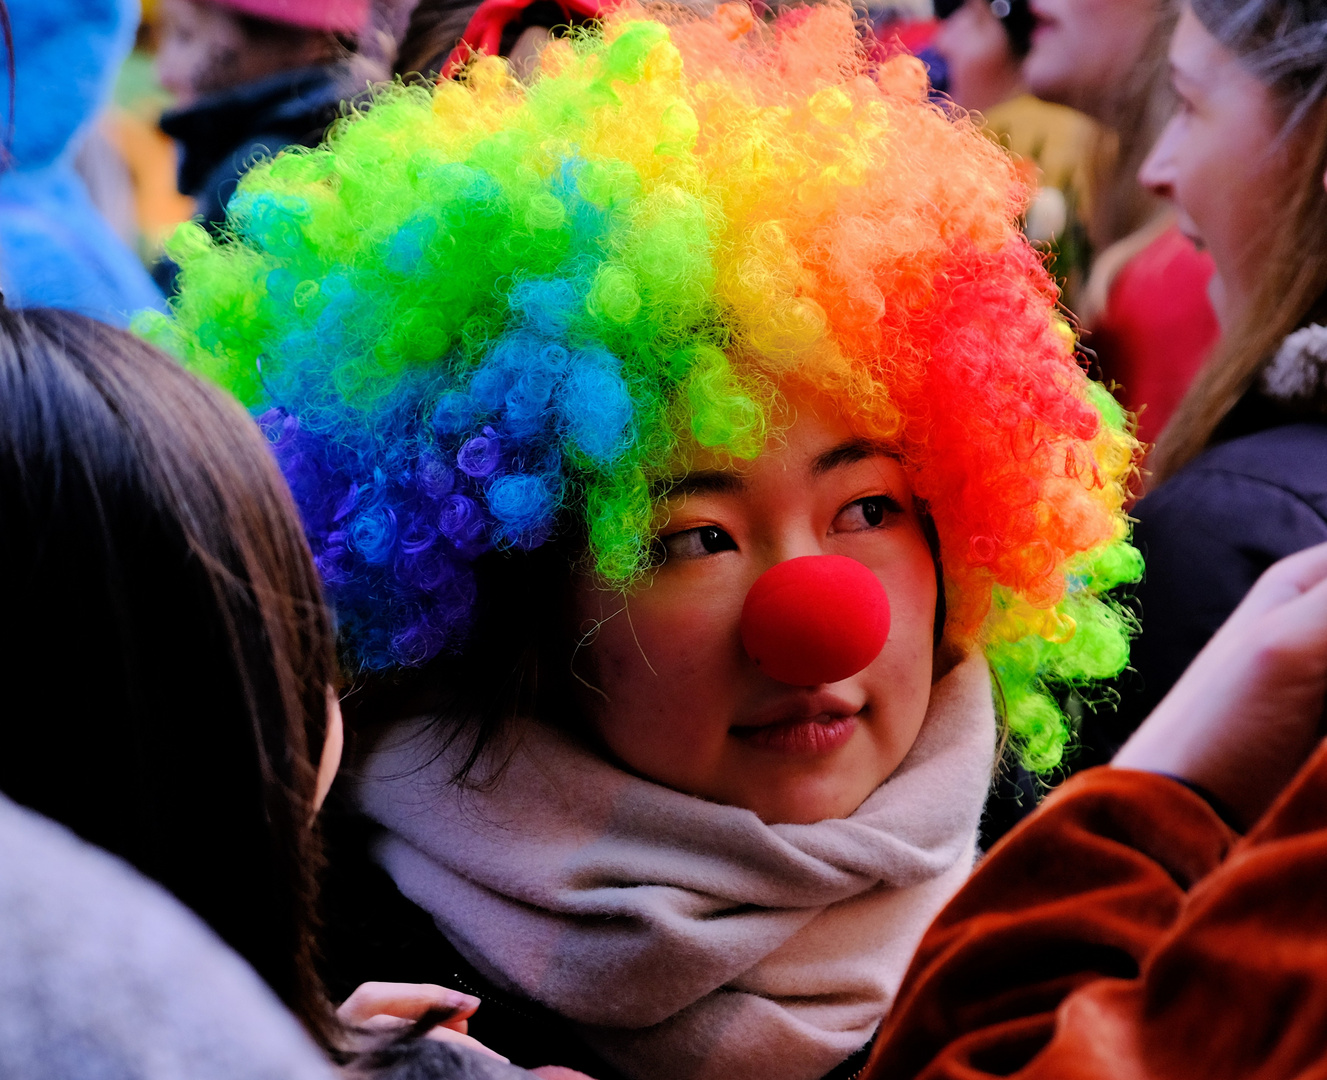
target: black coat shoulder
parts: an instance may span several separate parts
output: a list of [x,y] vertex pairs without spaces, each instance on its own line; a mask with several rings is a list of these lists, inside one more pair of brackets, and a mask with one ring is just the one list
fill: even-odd
[[[295,69],[210,95],[191,105],[163,114],[159,127],[176,142],[181,156],[176,186],[195,201],[195,218],[215,233],[225,222],[227,205],[244,174],[261,158],[271,157],[290,146],[315,147],[339,112],[345,74],[338,65]],[[178,265],[165,256],[152,268],[152,278],[168,297],[177,291]]]
[[178,185],[181,192],[196,198],[203,221],[213,225],[223,219],[225,206],[238,180],[258,156],[270,156],[291,145],[315,146],[337,114],[346,75],[337,64],[290,70],[208,95],[187,106],[162,114],[160,128],[178,143],[180,154]]
[[1147,716],[1269,565],[1283,557],[1327,539],[1327,422],[1308,421],[1275,426],[1223,442],[1206,451],[1137,504],[1134,539],[1145,557],[1145,575],[1135,594],[1142,630],[1131,651],[1131,670],[1120,681],[1120,714],[1102,719],[1110,728],[1105,741],[1117,745]]

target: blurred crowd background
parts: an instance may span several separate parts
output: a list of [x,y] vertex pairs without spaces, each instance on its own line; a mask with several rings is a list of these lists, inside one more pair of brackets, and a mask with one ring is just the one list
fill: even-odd
[[[294,0],[149,0],[112,4],[59,0],[12,6],[16,51],[16,128],[10,172],[0,181],[0,196],[11,211],[1,228],[7,293],[25,303],[72,307],[123,325],[129,311],[162,304],[174,289],[174,268],[165,246],[175,226],[195,215],[216,230],[239,177],[253,160],[292,144],[314,145],[342,108],[374,80],[431,77],[462,59],[462,41],[508,55],[519,70],[530,71],[542,41],[597,14],[597,0]],[[927,63],[938,102],[977,114],[991,136],[1013,152],[1038,192],[1026,215],[1026,232],[1046,253],[1100,376],[1138,416],[1139,438],[1153,443],[1218,335],[1205,290],[1212,263],[1179,235],[1165,201],[1139,183],[1137,172],[1171,108],[1164,49],[1170,18],[1156,0],[1121,0],[1059,22],[1053,0],[1032,9],[1026,0],[910,0],[862,9],[881,52],[907,48]]]
[[[1327,261],[1320,256],[1327,233],[1327,22],[1320,4],[1202,0],[903,0],[858,7],[867,52],[882,61],[906,51],[926,63],[934,108],[971,119],[1011,155],[1028,186],[1021,226],[1054,275],[1073,334],[1054,338],[1066,370],[1071,335],[1086,367],[1118,397],[1145,452],[1128,509],[1148,573],[1126,599],[1142,619],[1126,668],[1091,702],[1057,683],[1077,730],[1060,772],[1040,778],[1011,764],[997,775],[979,839],[991,856],[952,909],[999,918],[951,933],[976,943],[966,957],[935,924],[871,1067],[839,1076],[908,1076],[906,1058],[967,1053],[976,1026],[1001,1064],[1057,1031],[1044,1076],[1121,1075],[1058,1032],[1084,1030],[1083,1043],[1187,1059],[1171,1072],[1134,1069],[1131,1076],[1247,1075],[1284,1033],[1312,1032],[1293,1060],[1327,1061],[1321,1042],[1327,972],[1320,942],[1327,871],[1327,751],[1320,748],[1327,667]],[[0,82],[0,368],[1,418],[37,466],[14,451],[8,506],[58,523],[0,529],[25,592],[15,607],[53,621],[8,620],[10,664],[44,692],[80,675],[96,703],[42,702],[53,722],[20,725],[0,775],[0,819],[12,798],[95,837],[128,821],[118,853],[138,854],[143,833],[159,829],[168,859],[131,861],[162,881],[188,881],[178,894],[247,958],[325,1049],[337,1050],[342,1027],[389,1015],[417,1035],[446,1020],[461,1035],[479,1000],[448,989],[391,1010],[351,992],[334,1021],[314,962],[316,879],[324,863],[314,818],[337,770],[343,730],[336,689],[335,631],[297,513],[258,428],[126,328],[137,313],[168,308],[198,222],[226,244],[226,206],[249,168],[289,147],[312,147],[380,82],[448,79],[477,51],[506,55],[519,78],[532,78],[543,44],[597,18],[602,0],[142,0],[0,0],[10,80]],[[122,427],[180,474],[141,467],[151,513],[191,524],[156,555],[138,517],[126,516],[124,566],[95,544],[124,523],[102,515],[101,490],[130,494]],[[63,937],[104,885],[59,870],[37,838],[0,859],[21,869],[6,881],[72,901],[65,908],[19,899]],[[144,736],[168,767],[120,735],[110,674],[144,661],[152,721],[197,743]],[[327,923],[389,956],[417,958],[408,921],[370,896],[373,919],[333,912]],[[248,994],[240,974],[181,948],[198,1016]],[[294,584],[235,588],[234,612],[208,578],[191,596],[172,577],[191,558],[231,586],[265,551]],[[1244,921],[1184,939],[1188,889],[1227,889]],[[144,598],[170,614],[144,616],[138,653],[82,612],[103,590],[108,621]],[[139,768],[152,776],[163,805],[199,808],[216,841],[184,813],[131,815],[152,803],[128,781]],[[1058,1004],[1093,980],[1107,984],[1124,1016]],[[1119,990],[1130,985],[1147,1001],[1180,1000],[1154,1036]],[[1260,971],[1210,979],[1207,956],[1272,958]],[[1011,838],[996,846],[1047,790],[1076,768],[1086,771]],[[189,603],[226,628],[199,647],[185,633]],[[189,663],[227,665],[231,698],[201,701],[218,675]],[[283,1053],[309,1054],[291,1028],[262,1037]],[[1153,963],[1175,925],[1185,953],[1171,967]],[[186,1054],[234,1077],[215,1047],[187,1045]],[[236,733],[231,758],[206,740],[212,722]],[[406,929],[391,956],[363,928]],[[171,995],[170,974],[144,969],[145,993]],[[1232,830],[1248,829],[1263,857],[1244,859]],[[264,606],[275,596],[301,615],[284,624]],[[48,551],[49,583],[20,545]],[[327,1077],[322,1060],[279,1075]],[[106,1026],[155,1036],[136,1016]],[[76,1019],[106,1004],[70,997]],[[441,928],[423,908],[410,910],[430,936]],[[1073,457],[1066,474],[1101,478]],[[745,0],[763,17],[781,0]],[[100,995],[136,1014],[134,996]],[[24,662],[19,641],[51,663]],[[1065,905],[1064,880],[1086,891]],[[8,1005],[40,997],[11,989]],[[196,723],[175,723],[186,700]],[[944,585],[937,540],[929,556]]]

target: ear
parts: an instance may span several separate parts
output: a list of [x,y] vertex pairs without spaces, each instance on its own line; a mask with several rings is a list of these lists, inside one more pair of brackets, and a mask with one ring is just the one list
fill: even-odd
[[321,807],[334,782],[341,760],[344,744],[344,726],[340,704],[334,688],[330,686],[327,689],[327,731],[318,767],[313,807],[315,815]]

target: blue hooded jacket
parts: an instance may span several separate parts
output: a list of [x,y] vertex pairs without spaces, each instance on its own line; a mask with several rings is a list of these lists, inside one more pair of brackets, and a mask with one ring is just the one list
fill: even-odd
[[[109,100],[118,68],[131,49],[138,20],[138,0],[9,0],[15,55],[12,156],[0,178],[0,284],[10,307],[49,306],[72,310],[124,327],[134,312],[145,307],[163,308],[163,298],[135,255],[118,237],[96,209],[72,162],[85,131]],[[0,113],[8,113],[8,81],[0,52]]]

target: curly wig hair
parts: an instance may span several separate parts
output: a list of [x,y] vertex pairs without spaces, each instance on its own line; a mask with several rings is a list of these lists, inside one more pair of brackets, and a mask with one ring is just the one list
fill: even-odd
[[188,225],[172,241],[184,285],[170,317],[147,317],[139,329],[236,394],[257,416],[294,492],[353,663],[370,670],[423,663],[443,650],[463,650],[477,599],[472,562],[491,548],[534,548],[561,531],[585,537],[587,565],[627,590],[648,573],[654,498],[696,447],[751,459],[778,433],[778,395],[796,383],[837,399],[861,436],[895,447],[936,525],[946,588],[946,637],[961,649],[984,648],[999,681],[1009,727],[1034,767],[1054,764],[1068,734],[1051,686],[1113,676],[1127,663],[1129,621],[1103,594],[1140,571],[1122,508],[1137,449],[1121,411],[1081,368],[1052,280],[1018,228],[1029,194],[1008,158],[967,119],[928,103],[925,71],[913,57],[870,58],[846,4],[838,0],[761,20],[735,2],[707,14],[621,7],[600,26],[551,43],[528,87],[500,59],[478,58],[457,81],[383,87],[312,152],[288,151],[250,171],[230,205],[229,234],[217,240]]

